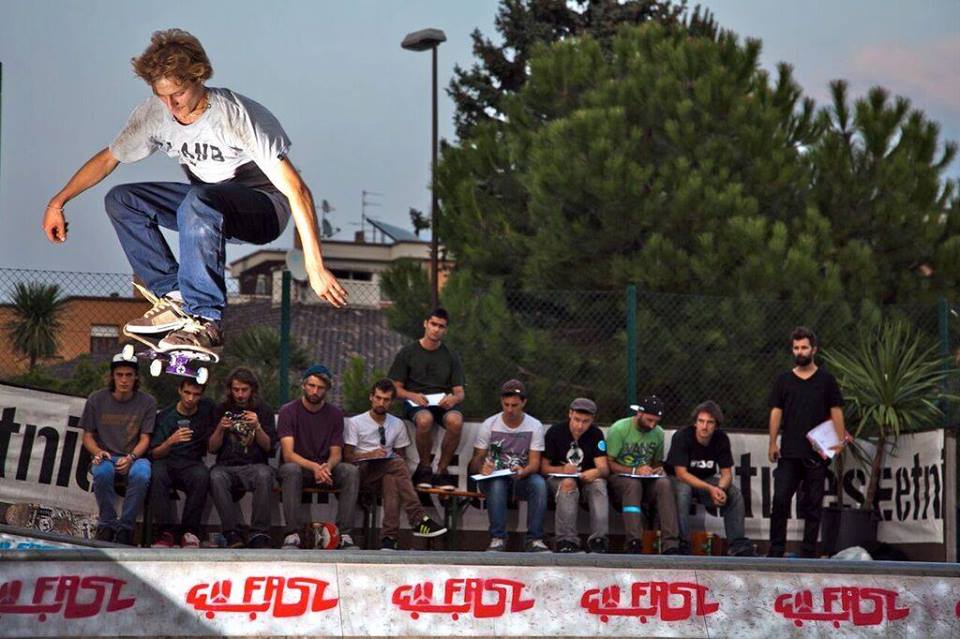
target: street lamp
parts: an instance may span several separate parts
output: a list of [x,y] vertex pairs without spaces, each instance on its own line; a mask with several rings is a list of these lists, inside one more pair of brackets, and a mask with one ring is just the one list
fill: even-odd
[[432,307],[436,308],[439,304],[438,299],[438,240],[437,187],[438,119],[437,48],[441,43],[446,41],[446,37],[442,29],[429,28],[410,33],[405,36],[401,44],[401,48],[412,51],[421,51],[432,50],[432,127],[431,150],[432,154],[431,175],[431,282]]

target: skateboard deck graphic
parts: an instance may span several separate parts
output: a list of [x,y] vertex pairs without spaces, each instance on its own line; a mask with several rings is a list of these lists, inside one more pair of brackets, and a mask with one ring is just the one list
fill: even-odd
[[193,378],[200,384],[206,383],[209,378],[209,365],[219,362],[219,357],[216,353],[204,350],[181,349],[162,351],[159,346],[159,342],[166,334],[159,334],[147,336],[128,332],[125,327],[122,334],[148,347],[146,350],[136,351],[134,344],[126,344],[123,348],[123,354],[127,357],[135,356],[139,359],[150,361],[149,370],[152,377],[157,377],[164,373]]
[[9,506],[4,513],[4,520],[8,525],[23,528],[29,528],[45,532],[89,539],[95,538],[98,521],[97,516],[90,514],[78,512],[63,508],[34,503],[17,503]]

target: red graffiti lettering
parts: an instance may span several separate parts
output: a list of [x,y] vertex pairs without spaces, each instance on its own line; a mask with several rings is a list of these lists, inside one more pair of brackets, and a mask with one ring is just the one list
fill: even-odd
[[65,619],[89,618],[104,612],[111,613],[130,608],[135,604],[135,597],[123,598],[121,594],[126,581],[110,577],[96,576],[60,575],[62,576],[38,577],[34,583],[33,594],[30,603],[20,603],[20,596],[23,590],[23,583],[18,580],[0,584],[0,614],[16,614],[37,615],[41,622],[46,621],[48,615],[62,612]]
[[630,602],[626,605],[621,606],[621,588],[615,585],[586,590],[581,597],[580,605],[591,614],[599,615],[602,622],[607,622],[611,616],[638,617],[641,623],[646,623],[649,617],[668,622],[687,620],[693,615],[704,616],[712,614],[719,610],[719,603],[707,601],[708,587],[690,582],[634,582],[630,588]]
[[835,628],[839,628],[842,621],[848,621],[857,626],[871,626],[904,618],[910,613],[910,609],[897,607],[897,591],[877,588],[843,587],[823,588],[821,594],[822,610],[815,608],[813,593],[808,590],[783,594],[777,597],[774,604],[775,612],[792,621],[797,627],[801,627],[805,621],[830,621]]
[[508,612],[512,613],[525,611],[533,607],[536,600],[523,598],[523,591],[525,584],[514,580],[494,578],[490,579],[469,578],[467,579],[449,579],[442,585],[443,601],[433,602],[434,584],[430,581],[411,585],[404,585],[395,589],[392,596],[392,603],[404,611],[410,612],[413,619],[418,619],[421,614],[426,613],[450,614],[454,620],[458,620],[463,613],[472,613],[474,618],[487,618],[500,617]]
[[217,613],[246,613],[252,621],[260,614],[269,612],[275,618],[299,617],[309,612],[322,612],[338,605],[338,598],[324,599],[324,594],[329,582],[304,577],[252,576],[244,580],[242,601],[231,601],[232,580],[222,580],[212,584],[202,583],[194,585],[186,595],[186,602],[198,611],[204,612],[207,619],[213,619]]

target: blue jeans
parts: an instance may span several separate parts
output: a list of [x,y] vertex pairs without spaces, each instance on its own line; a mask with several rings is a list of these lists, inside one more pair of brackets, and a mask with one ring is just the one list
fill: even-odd
[[[177,290],[182,294],[188,313],[219,321],[226,302],[225,269],[225,244],[228,239],[263,245],[277,238],[281,230],[273,203],[267,194],[233,182],[195,185],[169,182],[122,184],[111,189],[105,199],[106,210],[134,273],[158,296]],[[159,228],[178,230],[181,263],[177,263]]]
[[527,527],[526,540],[543,539],[543,522],[547,507],[547,486],[543,477],[537,473],[518,480],[511,477],[502,477],[478,481],[480,490],[484,493],[490,524],[489,530],[491,537],[507,538],[506,526],[508,501],[512,489],[517,498],[527,502]]
[[[745,508],[742,495],[738,488],[731,484],[726,490],[727,502],[719,510],[724,519],[725,531],[729,546],[729,554],[734,555],[746,549],[752,549],[752,544],[745,536],[744,520],[745,514]],[[687,521],[692,503],[696,501],[705,506],[713,506],[713,502],[709,492],[703,489],[695,488],[685,482],[672,478],[677,505],[679,530],[681,539],[684,543],[689,544],[689,530]],[[719,480],[716,476],[703,481],[716,486]]]
[[99,528],[108,528],[115,531],[124,530],[132,531],[146,495],[151,476],[151,466],[149,460],[141,458],[136,460],[128,471],[126,490],[120,519],[118,521],[115,505],[117,495],[114,484],[116,472],[113,459],[103,460],[98,464],[91,466],[93,479],[93,490],[98,504],[99,514]]

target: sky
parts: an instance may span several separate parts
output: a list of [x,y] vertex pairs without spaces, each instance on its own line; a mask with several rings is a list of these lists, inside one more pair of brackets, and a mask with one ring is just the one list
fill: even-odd
[[[230,88],[263,104],[275,114],[293,142],[290,155],[318,201],[327,199],[335,209],[329,220],[342,230],[336,239],[349,239],[360,226],[362,190],[383,194],[368,197],[367,215],[409,228],[408,208],[430,211],[430,54],[404,51],[398,46],[406,33],[428,27],[444,29],[448,40],[439,48],[440,136],[454,140],[453,104],[443,91],[452,77],[454,64],[473,65],[471,33],[476,28],[495,40],[496,0],[333,0],[254,2],[250,0],[146,3],[123,0],[0,0],[0,63],[4,64],[0,105],[0,268],[129,273],[130,269],[103,210],[103,195],[116,183],[184,179],[174,161],[158,154],[133,165],[121,165],[111,176],[67,205],[70,234],[67,243],[55,246],[46,241],[40,227],[44,206],[81,164],[113,139],[134,107],[149,95],[149,88],[132,74],[129,59],[144,50],[152,31],[176,26],[190,31],[202,41],[216,71],[208,85]],[[856,96],[877,83],[905,97],[942,125],[943,138],[960,140],[960,3],[956,0],[793,0],[711,0],[703,3],[725,28],[763,41],[762,66],[772,69],[780,60],[790,63],[805,92],[823,104],[830,79],[846,78]],[[287,249],[292,245],[291,225],[271,247]],[[230,247],[228,261],[252,251],[251,246]],[[960,176],[957,161],[950,172]]]

